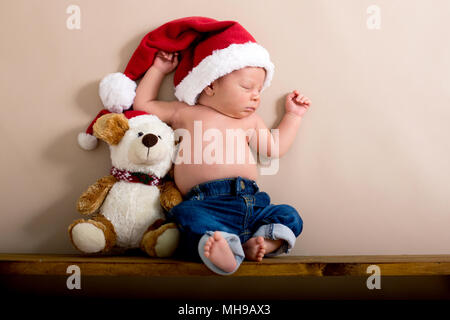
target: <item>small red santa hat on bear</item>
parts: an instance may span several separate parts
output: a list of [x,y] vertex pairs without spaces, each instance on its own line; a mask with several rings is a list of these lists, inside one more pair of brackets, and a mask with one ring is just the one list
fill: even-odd
[[[111,112],[119,113],[130,108],[135,98],[136,80],[140,79],[151,66],[158,51],[165,51],[171,53],[179,52],[179,63],[174,75],[175,95],[177,99],[190,105],[195,105],[200,92],[215,80],[227,74],[245,67],[263,67],[266,71],[266,77],[263,86],[263,90],[270,85],[274,71],[274,66],[266,49],[259,45],[249,32],[236,21],[219,21],[205,17],[188,17],[171,21],[150,32],[144,36],[131,58],[123,73],[113,73],[106,76],[100,83],[99,93],[105,108]],[[78,140],[80,145],[83,149],[90,150],[96,147],[96,138],[88,132],[79,134]]]
[[99,92],[105,107],[112,112],[121,112],[131,107],[135,96],[136,85],[135,81],[142,77],[151,66],[158,51],[165,51],[171,53],[178,52],[180,61],[174,75],[175,96],[180,100],[190,105],[195,105],[198,96],[206,86],[210,85],[213,81],[233,71],[246,67],[263,67],[266,71],[266,78],[263,88],[269,87],[273,75],[274,66],[266,49],[259,45],[248,31],[237,22],[233,21],[219,21],[205,17],[188,17],[168,22],[144,36],[131,58],[123,74],[119,73],[114,73],[107,76],[101,81]]
[[[98,143],[98,139],[94,134],[93,129],[95,122],[103,115],[111,113],[110,110],[102,109],[97,115],[91,123],[85,132],[80,133],[78,136],[78,142],[81,147],[86,150],[92,150],[96,147]],[[149,113],[142,111],[131,110],[123,112],[124,116],[128,119],[145,115],[149,115]]]

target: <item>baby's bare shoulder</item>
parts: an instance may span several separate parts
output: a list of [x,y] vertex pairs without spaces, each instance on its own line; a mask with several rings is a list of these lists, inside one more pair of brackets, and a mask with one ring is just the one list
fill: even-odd
[[259,127],[258,126],[258,124],[263,123],[264,123],[263,119],[255,112],[246,118],[247,122],[248,120],[248,125],[253,128]]
[[190,119],[191,118],[195,118],[196,116],[199,112],[199,110],[197,106],[193,106],[186,104],[185,105],[185,106],[179,109],[178,112],[178,116],[183,117],[181,118],[186,118]]

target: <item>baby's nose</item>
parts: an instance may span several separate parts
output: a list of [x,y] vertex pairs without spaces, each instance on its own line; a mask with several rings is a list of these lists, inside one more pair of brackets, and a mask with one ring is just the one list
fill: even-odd
[[156,135],[152,134],[147,134],[143,136],[142,142],[145,146],[149,148],[153,146],[157,143],[158,139],[158,137]]

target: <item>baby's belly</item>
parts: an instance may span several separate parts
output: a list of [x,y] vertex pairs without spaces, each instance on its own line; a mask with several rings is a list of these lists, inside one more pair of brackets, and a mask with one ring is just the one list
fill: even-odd
[[186,164],[183,163],[175,165],[174,176],[176,185],[183,195],[184,195],[193,187],[198,184],[213,180],[240,176],[252,180],[256,180],[258,176],[258,169],[256,164],[247,163],[245,164]]

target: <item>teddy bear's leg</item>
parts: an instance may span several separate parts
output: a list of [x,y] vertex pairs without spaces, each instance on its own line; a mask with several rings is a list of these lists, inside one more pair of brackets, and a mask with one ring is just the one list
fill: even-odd
[[116,234],[113,226],[110,221],[103,216],[100,215],[88,220],[80,219],[73,222],[69,227],[69,232],[70,238],[75,248],[84,253],[92,253],[107,252],[116,244]]
[[144,235],[141,241],[141,249],[151,256],[154,257],[167,257],[171,256],[174,252],[178,245],[179,239],[179,231],[175,223],[169,223],[158,227],[155,229],[150,228]]

